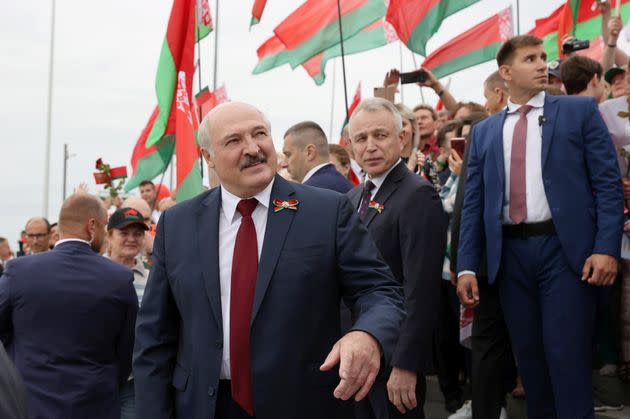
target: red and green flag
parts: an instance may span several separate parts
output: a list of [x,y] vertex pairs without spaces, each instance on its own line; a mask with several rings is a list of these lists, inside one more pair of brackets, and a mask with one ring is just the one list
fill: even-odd
[[[297,9],[275,28],[274,33],[288,51],[288,59],[291,67],[295,68],[317,54],[335,45],[340,42],[339,19],[337,0],[308,0]],[[342,0],[341,5],[341,21],[343,29],[343,39],[346,40],[385,15],[386,7],[383,0]]]
[[220,104],[227,102],[228,100],[226,90],[224,85],[214,91],[210,91],[208,87],[203,88],[200,92],[195,95],[196,104],[201,111],[201,115],[200,118],[203,119],[207,114],[212,109]]
[[147,124],[141,133],[137,141],[131,156],[131,163],[133,175],[125,184],[125,191],[128,192],[138,186],[143,180],[151,180],[158,176],[165,171],[171,160],[173,154],[175,143],[172,136],[164,138],[148,148],[146,146],[146,141],[157,117],[160,109],[156,106]]
[[267,1],[268,0],[254,0],[254,3],[252,9],[252,17],[250,23],[250,28],[255,25],[259,23],[262,17]]
[[196,116],[192,116],[189,96],[186,81],[186,75],[184,71],[180,71],[178,75],[178,83],[177,87],[175,112],[176,122],[176,139],[175,143],[176,153],[176,179],[177,183],[176,192],[176,198],[177,202],[181,202],[191,198],[203,192],[202,179],[199,164],[200,151],[195,136],[196,120]]
[[[583,40],[590,40],[592,44],[591,48],[582,53],[589,56],[595,57],[602,53],[597,51],[602,48],[601,42],[597,39],[601,34],[601,14],[598,8],[594,6],[592,2],[588,1],[579,1],[568,9],[566,3],[562,5],[548,16],[548,17],[536,20],[536,27],[527,33],[542,38],[544,42],[544,46],[548,56],[548,60],[556,59],[560,57],[561,46],[559,42],[565,34],[572,34],[577,38]],[[630,16],[630,0],[616,0],[621,1],[620,12],[623,21],[627,21]],[[573,12],[577,9],[577,17],[573,21]]]
[[213,29],[213,25],[211,13],[209,4],[207,0],[196,0],[196,23],[197,27],[196,36],[196,41],[199,41],[207,36]]
[[445,18],[481,0],[390,0],[388,6],[386,19],[393,25],[401,41],[411,50],[421,55],[426,56],[426,43],[438,30]]
[[176,90],[178,75],[181,71],[185,73],[188,97],[191,97],[191,89],[194,70],[194,47],[196,36],[195,0],[174,0],[168,24],[167,31],[161,50],[156,78],[156,92],[159,111],[149,134],[146,145],[150,147],[169,135],[175,135],[175,113],[173,108]]
[[[352,37],[344,41],[344,55],[349,55],[381,47],[398,39],[392,26],[382,18],[376,21],[362,30]],[[325,71],[325,67],[328,60],[341,55],[341,45],[337,44],[312,57],[301,65],[312,78],[317,85],[321,85],[325,80],[326,76]]]
[[577,24],[579,11],[581,2],[580,0],[567,0],[563,7],[560,17],[557,40],[558,46],[558,50],[562,51],[562,39],[567,35],[574,35]]
[[280,39],[274,35],[262,44],[257,50],[257,54],[259,59],[258,63],[254,69],[252,74],[259,74],[267,71],[273,68],[289,63],[289,53]]
[[495,59],[498,51],[502,43],[513,36],[512,13],[511,6],[456,37],[439,48],[428,56],[424,62],[423,67],[431,70],[436,77],[440,78],[481,63]]

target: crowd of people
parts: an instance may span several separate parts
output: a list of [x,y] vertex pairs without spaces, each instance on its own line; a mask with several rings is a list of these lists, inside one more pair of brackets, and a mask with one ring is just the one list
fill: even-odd
[[26,222],[16,252],[0,237],[0,338],[7,352],[0,351],[0,416],[15,418],[379,418],[425,418],[426,375],[437,375],[450,419],[505,419],[507,395],[526,399],[529,418],[594,418],[594,411],[623,409],[622,401],[593,398],[592,373],[630,383],[630,256],[628,212],[630,205],[630,81],[627,56],[616,45],[622,22],[602,3],[603,33],[606,49],[601,63],[576,53],[548,64],[542,40],[525,34],[506,41],[497,55],[497,68],[482,84],[485,105],[457,100],[428,69],[423,85],[439,95],[444,110],[421,103],[413,108],[390,100],[401,78],[397,69],[387,73],[379,97],[364,99],[354,111],[338,144],[332,144],[316,121],[298,122],[284,133],[281,153],[275,150],[268,119],[254,106],[233,102],[214,108],[199,125],[199,142],[212,179],[209,191],[178,205],[172,197],[158,199],[158,187],[148,179],[139,186],[139,195],[103,201],[82,186],[61,205],[57,224],[36,216]]

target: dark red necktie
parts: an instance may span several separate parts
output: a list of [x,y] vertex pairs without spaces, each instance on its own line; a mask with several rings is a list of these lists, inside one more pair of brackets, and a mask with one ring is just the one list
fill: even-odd
[[375,185],[372,181],[368,180],[365,183],[359,208],[358,214],[361,221],[363,222],[367,213],[371,199],[371,195],[372,191],[375,187]]
[[511,220],[516,224],[522,223],[527,217],[526,194],[526,146],[528,122],[527,121],[527,113],[532,109],[532,105],[523,105],[517,110],[519,117],[514,129],[512,146],[510,164],[510,183],[509,206],[509,215]]
[[233,256],[231,283],[230,312],[230,362],[232,399],[238,404],[250,415],[254,415],[254,407],[252,391],[252,381],[250,361],[250,326],[258,265],[258,252],[256,232],[252,214],[257,205],[258,201],[253,199],[242,200],[237,204],[237,209],[242,215],[241,223],[237,233]]

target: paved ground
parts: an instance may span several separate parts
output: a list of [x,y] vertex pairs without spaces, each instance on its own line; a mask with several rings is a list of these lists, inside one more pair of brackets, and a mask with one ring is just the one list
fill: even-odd
[[[603,400],[621,400],[626,406],[630,406],[630,385],[623,386],[617,379],[600,377],[596,374],[594,377],[594,391],[595,395]],[[427,419],[445,419],[450,415],[444,408],[444,401],[439,389],[436,376],[432,376],[427,378],[427,401],[425,407],[425,414]],[[521,400],[517,400],[510,397],[508,400],[508,419],[525,419],[525,403]],[[597,413],[596,419],[630,419],[630,407],[625,407],[624,411]]]

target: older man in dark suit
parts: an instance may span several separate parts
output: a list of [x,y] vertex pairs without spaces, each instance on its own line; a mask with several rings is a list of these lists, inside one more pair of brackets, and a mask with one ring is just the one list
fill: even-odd
[[[401,328],[401,335],[396,344],[388,373],[386,388],[375,386],[369,399],[373,413],[378,417],[424,418],[423,407],[425,392],[425,374],[432,357],[432,337],[438,314],[441,274],[446,246],[447,217],[443,210],[439,196],[431,184],[409,171],[400,158],[403,145],[402,119],[395,107],[388,101],[378,98],[372,98],[361,102],[350,119],[349,126],[351,145],[358,162],[368,175],[364,183],[348,194],[362,221],[367,227],[398,282],[403,286],[407,316]],[[358,406],[359,415],[363,415],[367,406]]]
[[[352,412],[352,405],[343,401],[353,397],[360,400],[367,394],[376,377],[382,358],[390,358],[404,314],[401,291],[345,196],[329,191],[288,182],[276,175],[277,159],[267,119],[259,110],[247,104],[234,102],[214,108],[201,123],[199,137],[205,159],[218,175],[221,186],[165,211],[158,224],[151,271],[138,320],[134,366],[138,417],[156,419],[238,419],[255,417],[259,419],[346,419]],[[342,297],[356,317],[350,332],[341,336],[338,310]]]
[[63,204],[59,218],[61,239],[52,251],[16,259],[10,262],[0,280],[0,339],[5,343],[26,384],[29,418],[98,419],[119,419],[118,389],[130,374],[135,322],[138,304],[131,270],[100,256],[97,252],[104,240],[108,213],[98,198],[84,193],[71,195]]

